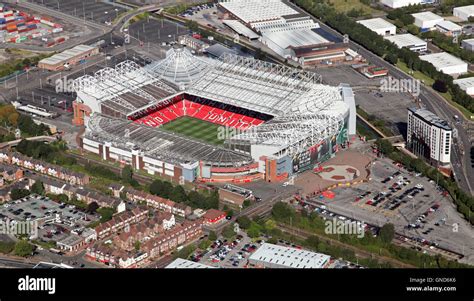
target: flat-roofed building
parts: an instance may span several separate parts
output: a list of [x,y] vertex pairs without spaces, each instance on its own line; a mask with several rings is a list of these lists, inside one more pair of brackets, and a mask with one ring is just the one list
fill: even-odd
[[380,3],[384,4],[384,5],[394,9],[397,8],[405,7],[411,5],[415,5],[420,4],[424,1],[422,0],[380,0]]
[[467,5],[469,6],[465,6],[457,7],[453,8],[453,14],[454,16],[459,18],[464,21],[468,21],[469,17],[474,16],[474,5]]
[[448,36],[454,36],[452,37],[459,36],[462,32],[462,27],[453,22],[445,20],[436,24],[436,29],[440,32]]
[[444,20],[444,18],[433,13],[429,11],[425,12],[422,12],[413,14],[411,15],[415,18],[414,24],[421,29],[422,33],[424,31],[428,31],[434,28],[435,28],[436,25]]
[[259,35],[239,21],[235,20],[224,20],[223,23],[228,26],[234,31],[240,35],[244,36],[250,40],[255,40],[259,39]]
[[439,71],[449,75],[457,75],[467,73],[468,69],[468,64],[460,59],[452,55],[445,52],[437,53],[426,55],[419,56],[421,60],[429,62]]
[[474,39],[466,39],[462,41],[462,48],[469,51],[474,51]]
[[214,268],[216,267],[206,265],[201,263],[195,262],[188,260],[180,258],[178,258],[165,267],[165,269],[197,269],[210,268]]
[[393,24],[384,19],[380,18],[372,18],[374,19],[361,20],[356,22],[366,27],[372,31],[377,33],[378,34],[383,36],[390,35],[395,35],[396,33],[396,26]]
[[454,80],[453,83],[457,85],[468,94],[472,96],[474,96],[474,77],[467,77],[469,78],[465,78]]
[[393,43],[399,48],[407,48],[412,51],[417,52],[422,52],[427,51],[427,42],[411,34],[407,33],[408,34],[402,34],[390,36],[386,36],[385,39],[386,39]]
[[261,247],[256,250],[249,258],[249,264],[250,264],[256,267],[271,268],[314,268],[312,269],[325,268],[329,264],[330,256],[322,254],[290,247],[276,245],[268,243],[264,243]]
[[66,69],[68,65],[75,65],[86,59],[88,57],[99,54],[99,48],[86,45],[77,45],[77,46],[39,61],[38,66],[40,68],[52,71],[58,71]]
[[435,163],[446,165],[450,163],[450,158],[452,139],[452,129],[445,120],[442,119],[433,113],[425,109],[409,108],[408,111],[407,136],[407,149],[414,153],[416,155],[424,158],[432,164]]

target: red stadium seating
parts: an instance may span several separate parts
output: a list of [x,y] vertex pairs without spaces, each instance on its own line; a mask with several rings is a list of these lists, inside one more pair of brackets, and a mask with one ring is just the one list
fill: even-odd
[[157,127],[183,116],[189,116],[213,123],[242,130],[246,130],[253,126],[261,125],[264,121],[262,120],[236,113],[231,112],[218,108],[203,104],[195,103],[188,100],[182,100],[139,119],[135,120],[135,122],[148,125],[148,126]]

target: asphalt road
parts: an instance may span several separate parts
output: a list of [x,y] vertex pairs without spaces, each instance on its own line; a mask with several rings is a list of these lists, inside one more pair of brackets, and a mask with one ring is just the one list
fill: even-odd
[[[421,84],[421,91],[420,98],[424,106],[435,114],[451,123],[451,126],[457,130],[458,137],[456,143],[453,143],[451,161],[455,175],[456,180],[460,186],[464,191],[469,192],[474,196],[474,168],[471,167],[471,161],[469,152],[470,146],[470,139],[474,138],[469,136],[465,127],[468,122],[458,110],[453,107],[442,97],[433,90]],[[355,42],[350,41],[350,48],[355,50],[373,64],[387,68],[392,76],[399,79],[413,79],[412,77]],[[313,17],[314,20],[319,23],[322,28],[336,36],[342,38],[343,35],[323,23],[319,20]],[[453,123],[453,115],[457,115],[464,120],[459,124]],[[291,3],[290,5],[296,6]]]

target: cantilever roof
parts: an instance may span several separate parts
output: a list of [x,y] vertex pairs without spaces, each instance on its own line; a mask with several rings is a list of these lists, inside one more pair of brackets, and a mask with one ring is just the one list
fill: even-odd
[[89,121],[85,137],[94,141],[98,140],[111,142],[113,146],[122,149],[129,150],[134,147],[139,149],[149,156],[161,160],[166,160],[166,162],[180,163],[193,162],[201,160],[213,165],[224,166],[238,166],[248,164],[253,161],[251,157],[241,153],[220,147],[211,145],[186,137],[177,134],[164,131],[160,129],[138,124],[128,120],[118,119],[108,117],[97,114],[93,114]]

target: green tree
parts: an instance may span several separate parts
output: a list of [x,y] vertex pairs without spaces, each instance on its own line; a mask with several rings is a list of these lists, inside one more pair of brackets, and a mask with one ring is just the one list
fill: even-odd
[[95,213],[97,210],[98,208],[99,210],[99,205],[94,201],[87,205],[87,207],[86,211],[91,213]]
[[222,233],[222,234],[226,239],[230,239],[234,237],[235,235],[235,231],[234,233],[233,226],[231,225],[226,226],[223,230]]
[[217,240],[217,236],[215,232],[214,231],[210,231],[208,237],[208,238],[210,241],[214,241]]
[[134,245],[134,249],[137,251],[139,251],[141,246],[141,245],[140,241],[136,240],[138,241],[135,241]]
[[432,87],[433,87],[433,89],[441,93],[444,93],[448,92],[448,87],[446,83],[444,81],[440,80],[435,80]]
[[279,202],[275,204],[272,209],[272,215],[278,220],[282,220],[287,219],[294,216],[294,211],[288,204],[281,202]]
[[376,145],[382,153],[387,154],[387,155],[391,153],[395,150],[391,143],[387,140],[383,139],[377,139],[377,140],[375,143]]
[[11,190],[10,195],[11,199],[13,200],[17,200],[27,196],[31,194],[29,190],[25,189],[19,189],[15,188]]
[[19,240],[15,245],[14,250],[14,254],[18,256],[25,257],[32,255],[32,254],[34,250],[34,246],[26,241],[22,240]]
[[115,209],[106,207],[102,207],[98,209],[97,208],[97,213],[99,213],[101,215],[100,222],[103,223],[108,221],[112,219],[113,214],[115,213]]
[[44,195],[45,191],[45,189],[42,181],[38,180],[31,186],[30,191],[32,192],[30,193],[35,193],[39,195]]
[[241,216],[240,215],[237,219],[237,223],[238,223],[240,228],[244,229],[248,229],[249,228],[251,224],[251,220],[245,215]]
[[133,179],[133,170],[131,166],[130,165],[126,165],[122,170],[121,173],[121,177],[123,182],[127,183],[131,183]]
[[200,248],[198,249],[205,250],[212,244],[211,240],[207,239],[203,239],[199,244],[198,246]]
[[386,223],[388,224],[383,225],[380,230],[379,232],[379,236],[383,243],[389,243],[393,240],[395,233],[394,225],[390,223]]

